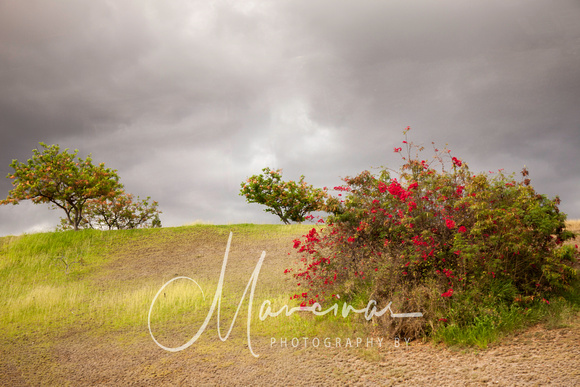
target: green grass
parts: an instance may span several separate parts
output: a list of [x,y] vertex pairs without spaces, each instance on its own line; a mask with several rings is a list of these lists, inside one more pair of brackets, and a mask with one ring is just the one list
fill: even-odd
[[[151,326],[156,336],[172,345],[190,336],[194,327],[201,325],[213,300],[229,232],[233,231],[234,235],[222,297],[221,318],[222,333],[227,332],[245,287],[260,255],[235,250],[242,240],[246,246],[256,245],[258,250],[266,239],[291,248],[291,240],[307,231],[311,226],[294,225],[290,226],[241,224],[224,226],[202,225],[157,229],[102,231],[91,230],[44,233],[0,238],[0,309],[4,310],[0,317],[0,326],[6,339],[63,334],[68,331],[81,329],[96,335],[104,335],[112,331],[147,334],[148,314],[154,297],[164,283],[177,273],[169,274],[152,270],[135,279],[126,279],[118,273],[125,270],[124,264],[135,261],[135,267],[139,269],[140,251],[159,250],[152,258],[157,259],[164,254],[165,248],[183,248],[186,255],[189,243],[216,250],[207,257],[201,257],[208,267],[195,273],[206,299],[191,281],[177,280],[167,286],[152,308]],[[260,320],[258,315],[262,301],[269,299],[274,310],[291,303],[289,297],[293,289],[289,283],[284,282],[283,268],[264,265],[259,280],[252,310],[252,335],[265,336],[282,334],[291,337],[309,335],[334,335],[338,332],[348,333],[355,329],[352,318],[346,319],[332,316],[316,317],[300,311],[289,317],[284,315]],[[246,326],[248,294],[243,303],[235,324],[237,330]],[[269,253],[286,259],[281,251]],[[235,272],[237,264],[244,274]],[[215,325],[216,313],[212,319]]]
[[504,337],[537,324],[542,324],[548,329],[553,329],[570,327],[577,318],[580,312],[580,287],[577,281],[571,291],[553,300],[548,304],[542,300],[537,300],[531,303],[523,305],[513,305],[509,307],[498,307],[491,314],[482,309],[473,323],[461,327],[455,324],[442,325],[436,330],[431,338],[435,342],[457,347],[476,347],[482,349]]

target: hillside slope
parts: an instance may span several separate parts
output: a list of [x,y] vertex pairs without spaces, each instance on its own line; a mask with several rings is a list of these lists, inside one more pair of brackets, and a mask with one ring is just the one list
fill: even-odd
[[[435,380],[437,385],[579,385],[580,323],[576,320],[552,329],[538,326],[502,340],[485,350],[457,350],[420,342],[397,343],[394,338],[377,336],[350,319],[313,318],[309,316],[280,316],[262,321],[257,317],[261,303],[268,298],[278,308],[289,300],[295,283],[282,273],[293,261],[292,240],[306,231],[310,226],[235,225],[231,226],[197,226],[148,230],[102,232],[96,231],[39,234],[0,238],[0,309],[0,385],[216,385],[331,385],[348,383],[354,385],[432,385]],[[266,256],[257,281],[251,323],[251,347],[259,357],[251,355],[247,337],[248,293],[228,339],[219,340],[215,313],[198,340],[186,349],[176,352],[164,351],[153,341],[148,325],[149,310],[155,309],[152,325],[156,339],[168,346],[178,346],[188,341],[201,327],[213,300],[221,270],[230,230],[233,235],[224,278],[221,321],[221,334],[226,334],[243,293],[263,250]],[[165,283],[179,276],[191,278],[199,284],[206,299],[200,298],[198,288],[186,280],[176,280],[166,287],[152,308],[151,301]],[[357,349],[356,338],[362,339]]]

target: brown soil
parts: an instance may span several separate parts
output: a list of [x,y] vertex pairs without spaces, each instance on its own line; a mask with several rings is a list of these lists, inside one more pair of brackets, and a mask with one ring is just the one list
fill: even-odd
[[[380,349],[374,337],[373,347],[366,347],[366,336],[358,349],[353,336],[353,347],[344,348],[346,337],[342,338],[341,347],[325,347],[322,336],[316,349],[310,337],[305,347],[303,337],[295,348],[292,344],[292,337],[288,337],[286,346],[270,344],[270,337],[260,336],[259,332],[252,336],[252,345],[259,358],[253,357],[247,346],[244,316],[238,320],[230,338],[224,342],[219,340],[214,326],[209,326],[198,342],[183,351],[172,353],[159,348],[152,340],[145,324],[130,332],[94,333],[90,326],[52,335],[44,340],[32,339],[25,334],[15,340],[0,339],[0,386],[48,385],[101,386],[135,385],[139,386],[224,385],[403,385],[480,386],[488,385],[531,386],[542,385],[579,386],[580,380],[580,320],[565,328],[551,329],[539,326],[504,339],[484,350],[456,350],[428,343],[412,342],[407,346],[403,340],[397,348],[393,339],[384,339]],[[93,279],[97,285],[106,286],[107,281],[139,281],[148,276],[169,277],[182,273],[185,264],[205,265],[208,261],[195,261],[196,257],[215,257],[218,263],[203,272],[218,274],[224,249],[194,248],[187,249],[175,239],[153,248],[141,242],[130,248],[132,256],[139,255],[141,260],[122,259],[128,250],[119,252],[119,259],[112,262],[106,276]],[[275,286],[276,280],[269,274],[279,270],[280,264],[288,259],[284,244],[272,238],[258,246],[250,239],[246,241],[238,239],[232,246],[231,260],[233,273],[243,264],[236,257],[249,256],[250,261],[256,262],[262,249],[271,252],[260,276],[260,285]],[[248,278],[254,266],[243,269],[243,278]],[[192,236],[183,234],[184,243]],[[118,273],[125,273],[117,279]]]
[[478,386],[482,385],[537,386],[549,385],[562,386],[580,386],[580,323],[570,328],[549,330],[538,327],[506,340],[483,351],[460,352],[427,344],[412,343],[395,347],[393,341],[386,343],[368,359],[363,351],[352,348],[325,348],[299,345],[296,349],[288,342],[288,348],[270,347],[269,341],[257,339],[253,343],[254,351],[261,356],[255,359],[243,343],[221,342],[216,337],[205,339],[216,341],[214,351],[197,350],[195,345],[181,352],[169,353],[156,346],[148,336],[143,336],[130,343],[118,342],[115,337],[95,338],[83,332],[76,332],[60,339],[56,345],[45,349],[41,343],[21,343],[12,347],[10,353],[3,353],[0,365],[0,384],[7,386],[48,385],[144,385],[386,385],[407,385]]

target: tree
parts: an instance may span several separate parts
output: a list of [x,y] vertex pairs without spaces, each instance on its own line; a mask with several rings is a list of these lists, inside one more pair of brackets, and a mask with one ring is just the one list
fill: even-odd
[[304,221],[306,214],[323,209],[326,194],[324,190],[320,189],[316,189],[311,185],[307,185],[304,181],[304,176],[301,177],[298,183],[292,181],[286,182],[282,181],[281,170],[271,170],[267,167],[262,170],[262,174],[252,176],[241,184],[241,188],[240,195],[246,197],[248,203],[257,203],[265,205],[269,207],[265,211],[277,215],[287,225],[291,221],[300,222]]
[[45,203],[52,203],[54,208],[60,208],[65,211],[67,222],[74,230],[78,230],[81,224],[86,204],[91,199],[113,199],[123,187],[115,170],[105,168],[104,163],[94,166],[90,155],[84,160],[77,156],[78,150],[71,154],[67,149],[61,152],[58,145],[48,146],[41,142],[42,150],[34,149],[32,158],[25,163],[21,163],[17,160],[13,160],[10,166],[14,169],[14,173],[8,175],[14,187],[0,204],[17,204],[23,200],[31,200],[34,204]]
[[[120,192],[112,198],[100,198],[87,200],[83,214],[83,218],[79,227],[82,228],[107,229],[129,229],[155,227],[161,227],[159,216],[160,212],[157,208],[158,204],[155,200],[150,203],[150,197],[143,199],[134,199],[133,195],[125,192]],[[61,229],[71,228],[66,219],[62,219]]]

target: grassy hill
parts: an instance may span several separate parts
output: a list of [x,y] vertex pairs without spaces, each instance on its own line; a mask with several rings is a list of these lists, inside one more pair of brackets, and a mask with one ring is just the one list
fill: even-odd
[[[24,334],[53,334],[80,327],[105,331],[142,325],[147,316],[152,299],[163,284],[176,276],[187,276],[198,282],[210,300],[219,278],[229,233],[233,233],[224,287],[224,299],[240,297],[263,250],[268,254],[259,277],[258,295],[286,298],[291,289],[283,273],[284,267],[291,265],[292,240],[307,230],[308,226],[245,225],[223,226],[200,225],[174,228],[108,231],[86,230],[75,232],[42,233],[0,238],[0,276],[3,280],[0,288],[2,313],[0,323],[7,337],[18,337]],[[185,289],[173,291],[175,298],[187,299],[187,288],[192,288],[186,281],[176,282],[174,288],[181,287]],[[187,305],[179,305],[180,309],[187,309]],[[183,297],[179,296],[179,291],[185,292]]]
[[[252,347],[256,353],[275,362],[287,355],[292,338],[376,337],[373,324],[364,324],[362,316],[336,317],[329,315],[316,317],[306,313],[260,319],[258,315],[263,301],[270,300],[274,311],[286,304],[297,305],[289,299],[295,290],[295,280],[283,273],[297,258],[292,250],[292,240],[308,231],[312,225],[263,225],[241,224],[224,226],[202,225],[155,229],[104,231],[90,230],[33,234],[0,238],[0,384],[106,384],[121,380],[156,380],[164,377],[170,359],[181,359],[183,365],[193,358],[226,367],[241,367],[255,364],[249,349],[247,336],[249,288],[246,297],[242,297],[262,252],[266,250],[266,257],[259,274],[250,318]],[[220,329],[223,338],[232,329],[228,340],[219,340],[215,312],[197,343],[178,355],[163,351],[153,342],[151,335],[166,347],[177,347],[189,341],[203,324],[214,299],[230,231],[233,235],[226,269],[221,302]],[[568,306],[564,313],[544,311],[542,316],[559,315],[552,319],[554,326],[567,326],[578,314],[574,308]],[[385,349],[362,347],[354,351],[360,359],[379,360]],[[300,342],[300,355],[318,359],[321,352],[308,355],[310,348]],[[118,379],[132,367],[136,367],[130,379]],[[289,339],[287,347],[276,347],[283,338]],[[166,284],[175,277],[187,277],[195,281],[182,279]],[[143,369],[143,361],[151,367]]]
[[[49,356],[62,340],[73,335],[83,339],[110,340],[117,342],[147,341],[152,345],[151,333],[162,344],[169,347],[177,347],[188,341],[203,323],[211,306],[219,279],[229,234],[233,234],[225,275],[221,303],[220,330],[223,337],[233,327],[227,343],[247,348],[247,322],[249,293],[242,299],[243,294],[262,252],[266,250],[266,257],[260,271],[253,301],[251,320],[251,340],[265,342],[276,332],[282,332],[289,337],[315,335],[321,331],[338,332],[352,330],[352,321],[339,324],[338,318],[316,318],[297,314],[260,320],[258,314],[261,303],[266,299],[271,301],[273,309],[277,310],[284,305],[297,306],[290,299],[296,284],[284,271],[295,259],[291,242],[313,226],[301,225],[263,225],[241,224],[228,226],[199,225],[171,228],[105,231],[89,230],[33,234],[0,238],[0,326],[3,334],[0,340],[0,354],[9,355],[25,374],[55,367]],[[217,309],[203,336],[196,344],[197,350],[210,350],[216,346]],[[168,285],[152,307],[152,301],[162,286],[172,279],[181,276],[191,278],[198,284],[182,279]],[[32,350],[22,343],[43,343]],[[47,372],[48,377],[59,379],[52,372]],[[150,309],[151,334],[148,326]],[[238,307],[238,318],[232,323]]]

